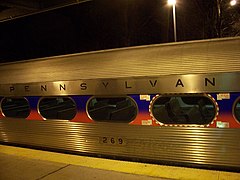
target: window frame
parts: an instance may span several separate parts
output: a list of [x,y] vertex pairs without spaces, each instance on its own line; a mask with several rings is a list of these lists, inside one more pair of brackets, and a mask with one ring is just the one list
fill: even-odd
[[[182,126],[189,127],[207,127],[214,123],[214,122],[217,118],[219,114],[219,109],[217,101],[209,94],[205,93],[193,93],[195,94],[189,93],[183,93],[177,94],[173,93],[175,94],[158,94],[153,97],[150,103],[149,107],[149,111],[151,118],[157,122],[162,126],[170,126],[170,127],[174,126],[178,127]],[[176,124],[170,123],[172,124],[166,124],[161,122],[154,117],[153,112],[153,108],[154,102],[158,99],[162,97],[190,97],[188,96],[197,97],[195,96],[200,97],[200,96],[208,98],[212,103],[214,107],[214,116],[211,121],[210,123],[206,124]]]
[[[8,118],[15,118],[19,119],[23,118],[24,119],[28,118],[31,113],[31,107],[28,99],[24,96],[9,96],[5,97],[2,97],[1,101],[0,102],[0,110],[3,117]],[[26,100],[27,103],[29,108],[29,112],[27,116],[25,117],[12,117],[6,116],[4,112],[3,111],[2,105],[5,98],[6,99],[7,98],[10,98],[15,99],[20,98]]]
[[232,114],[235,120],[239,125],[240,123],[240,119],[238,120],[237,116],[234,114],[236,114],[235,111],[236,106],[238,103],[239,102],[240,104],[240,96],[238,97],[237,97],[233,104],[232,109]]
[[[122,95],[116,96],[118,95],[110,96],[106,96],[102,95],[104,96],[99,95],[101,96],[95,95],[97,96],[93,96],[89,98],[86,104],[85,110],[88,117],[90,119],[95,122],[100,123],[123,123],[128,124],[134,121],[137,117],[139,113],[139,110],[137,102],[130,96],[126,95]],[[131,100],[135,106],[136,108],[136,115],[130,120],[126,122],[119,121],[115,122],[117,121],[104,121],[94,120],[89,113],[88,106],[92,99],[94,99],[95,98],[127,98]]]
[[[47,121],[45,120],[51,121],[56,120],[69,121],[73,120],[76,116],[78,112],[78,110],[77,105],[75,101],[72,97],[68,96],[43,96],[39,98],[37,105],[37,110],[38,114],[43,118],[43,120]],[[57,119],[52,119],[46,118],[41,114],[40,110],[39,105],[42,99],[49,98],[65,98],[63,97],[71,99],[72,103],[73,102],[75,106],[75,114],[73,118],[71,119],[59,119],[55,118]]]

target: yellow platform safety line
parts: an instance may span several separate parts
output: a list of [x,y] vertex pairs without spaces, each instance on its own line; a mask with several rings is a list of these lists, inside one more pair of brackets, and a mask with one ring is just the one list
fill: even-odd
[[108,170],[139,175],[143,175],[148,176],[166,178],[172,179],[191,180],[240,180],[240,173],[226,172],[223,171],[207,170],[191,168],[179,167],[161,165],[149,164],[135,162],[121,161],[99,158],[82,156],[44,151],[25,148],[16,147],[10,146],[0,145],[0,153],[4,153],[10,155],[22,156],[28,158],[32,159],[36,159],[54,162],[75,165],[106,170]]

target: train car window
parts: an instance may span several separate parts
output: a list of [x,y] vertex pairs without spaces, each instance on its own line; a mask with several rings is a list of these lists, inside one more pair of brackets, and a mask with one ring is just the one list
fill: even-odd
[[42,117],[46,119],[57,119],[66,120],[70,120],[74,118],[77,112],[76,105],[74,101],[71,98],[67,97],[45,97],[47,98],[43,98],[39,101],[38,108],[38,109]]
[[3,98],[1,104],[1,108],[2,112],[5,117],[22,118],[27,118],[29,116],[30,112],[30,107],[28,101],[23,97],[6,97],[8,98]]
[[170,96],[160,96],[153,100],[151,107],[151,113],[154,118],[158,121],[164,124],[191,124],[204,125],[208,124],[212,122],[216,115],[216,107],[214,101],[207,97],[203,95],[183,95],[175,96],[177,95],[172,96],[168,95]]
[[133,99],[129,97],[95,97],[91,99],[90,100],[87,105],[87,110],[90,117],[91,118],[96,121],[103,122],[119,122],[128,123],[135,119],[136,116],[138,111],[137,105]]
[[240,98],[238,98],[235,104],[234,109],[234,115],[238,122],[240,123]]

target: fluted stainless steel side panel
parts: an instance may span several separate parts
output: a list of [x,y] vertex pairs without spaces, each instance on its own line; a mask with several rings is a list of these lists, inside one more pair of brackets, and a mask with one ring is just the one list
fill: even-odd
[[187,42],[182,42],[157,45],[153,45],[119,49],[69,55],[38,59],[2,65],[0,67],[0,84],[40,82],[45,81],[58,81],[82,79],[110,78],[127,77],[158,76],[162,75],[181,74],[211,73],[232,72],[240,71],[240,37],[233,38],[228,38],[208,40]]
[[[14,143],[44,147],[80,152],[94,153],[101,154],[126,157],[159,160],[197,164],[225,166],[239,168],[240,166],[240,129],[224,129],[181,127],[161,127],[137,126],[122,124],[100,123],[76,123],[65,121],[56,120],[48,121],[32,121],[21,119],[16,119],[6,118],[0,120],[0,141]],[[110,138],[115,143],[111,143]]]

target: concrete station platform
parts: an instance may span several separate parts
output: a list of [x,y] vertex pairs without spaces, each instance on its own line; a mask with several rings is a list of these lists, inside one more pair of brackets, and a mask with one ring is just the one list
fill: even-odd
[[73,179],[88,180],[129,180],[139,180],[174,179],[191,180],[189,179],[198,180],[202,179],[205,180],[240,180],[240,173],[236,173],[220,171],[216,171],[199,169],[178,167],[148,164],[124,161],[120,161],[98,158],[67,154],[44,151],[10,146],[0,145],[0,180],[52,180],[69,180]]

